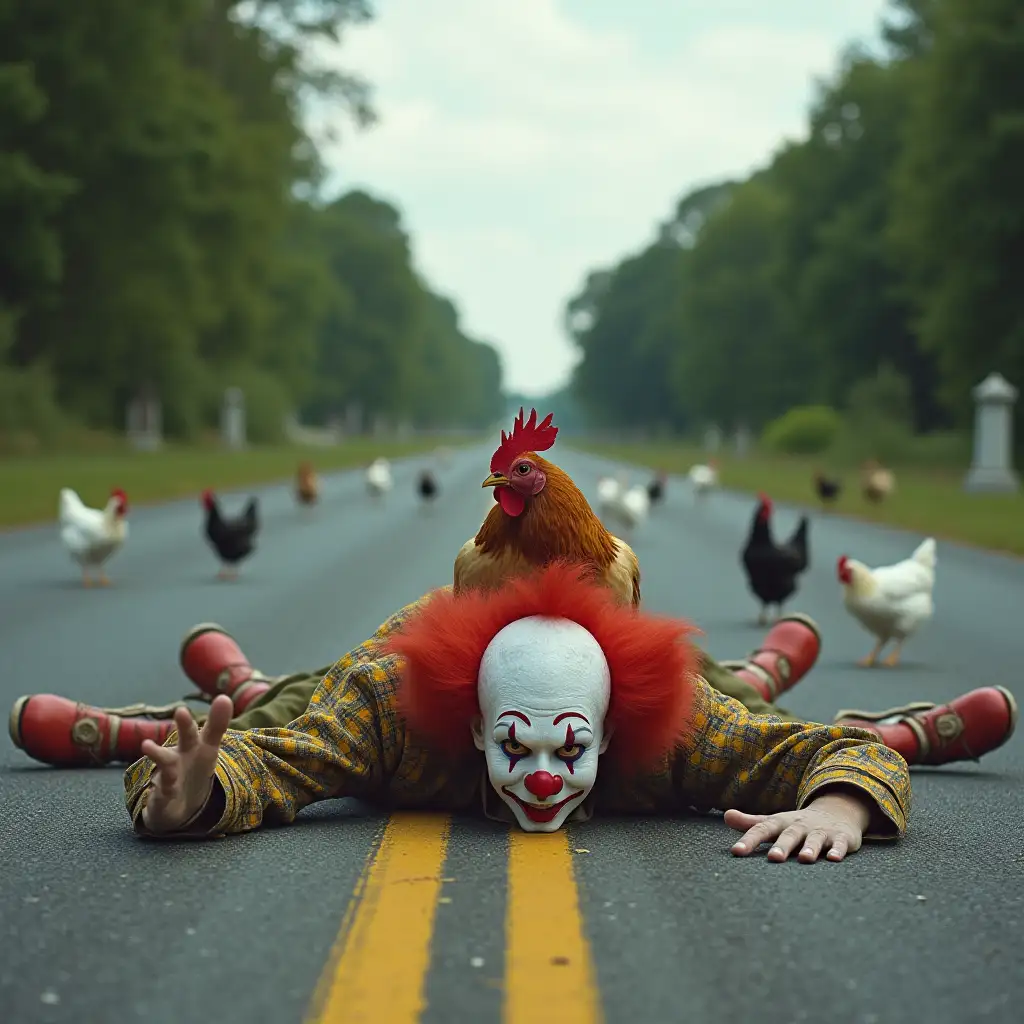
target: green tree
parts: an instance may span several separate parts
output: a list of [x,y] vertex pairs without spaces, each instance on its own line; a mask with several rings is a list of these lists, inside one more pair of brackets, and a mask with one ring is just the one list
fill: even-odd
[[907,290],[917,310],[915,325],[923,345],[934,354],[942,371],[942,393],[946,402],[963,420],[970,407],[970,388],[994,369],[1024,385],[1024,312],[1020,299],[1020,267],[1024,265],[1024,199],[1020,187],[1024,174],[1024,23],[1016,0],[941,0],[931,11],[932,43],[918,69],[906,144],[897,179],[897,202],[891,232],[896,254],[908,270]]

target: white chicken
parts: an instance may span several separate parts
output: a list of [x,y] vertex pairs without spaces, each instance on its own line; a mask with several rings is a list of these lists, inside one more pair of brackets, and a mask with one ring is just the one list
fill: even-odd
[[93,584],[92,571],[98,571],[98,584],[106,586],[111,583],[102,567],[113,554],[122,546],[128,535],[127,513],[129,505],[125,491],[118,489],[113,490],[106,506],[102,511],[87,507],[73,490],[64,487],[59,494],[59,519],[62,541],[74,560],[82,566],[83,583],[87,588]]
[[602,476],[597,483],[597,508],[600,518],[610,517],[614,515],[618,503],[624,490],[622,483],[617,479],[613,477]]
[[647,518],[650,508],[650,497],[646,486],[636,485],[623,492],[620,501],[620,519],[628,529],[635,528]]
[[370,494],[375,497],[382,497],[393,488],[393,480],[389,461],[383,457],[379,457],[367,468],[365,476],[367,487]]
[[601,519],[611,528],[629,532],[647,518],[651,503],[649,492],[646,486],[638,485],[628,486],[628,478],[623,476],[618,479],[603,477],[598,482],[598,512]]
[[718,473],[716,464],[712,461],[708,464],[698,464],[691,467],[688,474],[695,500],[700,500],[718,486]]
[[883,647],[891,640],[897,645],[883,663],[891,667],[898,664],[904,642],[933,616],[933,593],[937,558],[935,540],[929,537],[920,544],[909,558],[895,564],[872,569],[862,563],[844,555],[838,559],[837,574],[843,589],[843,598],[846,609],[877,641],[873,651],[859,663],[866,667],[874,666]]

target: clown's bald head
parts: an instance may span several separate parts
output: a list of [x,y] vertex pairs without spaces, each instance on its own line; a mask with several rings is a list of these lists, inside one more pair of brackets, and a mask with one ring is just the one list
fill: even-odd
[[578,808],[595,784],[599,755],[608,744],[604,724],[610,697],[610,672],[604,653],[594,636],[577,623],[565,619],[531,616],[514,621],[497,633],[486,649],[480,665],[478,690],[481,718],[474,726],[474,742],[485,754],[491,784],[526,831],[555,831]]

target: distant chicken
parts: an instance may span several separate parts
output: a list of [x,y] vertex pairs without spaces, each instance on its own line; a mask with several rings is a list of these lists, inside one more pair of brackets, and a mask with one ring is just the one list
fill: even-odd
[[775,605],[780,616],[783,604],[796,592],[798,576],[808,569],[809,562],[807,546],[808,518],[803,516],[791,538],[782,545],[776,545],[772,538],[771,529],[772,501],[767,495],[762,494],[755,512],[748,540],[742,552],[741,560],[747,575],[749,587],[762,605],[758,620],[760,625],[766,622],[768,607]]
[[837,575],[843,589],[844,607],[877,641],[873,651],[859,663],[865,667],[874,667],[882,650],[890,640],[895,641],[895,648],[882,663],[891,667],[898,664],[903,644],[920,626],[931,618],[934,610],[933,593],[937,560],[936,544],[933,538],[926,538],[909,558],[895,564],[872,569],[860,562],[843,555],[837,562]]
[[366,471],[365,478],[368,491],[374,498],[381,498],[393,489],[393,480],[389,461],[382,456],[373,461]]
[[842,486],[841,482],[837,479],[825,477],[821,472],[816,472],[814,476],[815,489],[819,499],[823,507],[831,504],[837,500],[841,492]]
[[647,488],[639,485],[635,485],[621,491],[614,502],[610,505],[608,519],[626,532],[634,530],[648,518],[650,507],[650,500]]
[[299,465],[296,483],[296,498],[300,504],[310,506],[317,503],[319,496],[319,480],[310,462],[304,461]]
[[895,477],[892,471],[884,468],[874,459],[865,462],[862,467],[862,477],[861,484],[863,497],[868,501],[877,504],[891,496],[895,489]]
[[719,480],[716,460],[709,460],[708,464],[698,464],[691,467],[688,476],[692,487],[694,498],[698,500],[703,498],[718,486]]
[[625,480],[613,477],[603,476],[597,480],[597,509],[599,516],[603,519],[609,519],[613,517],[626,487]]
[[640,606],[640,573],[638,559],[630,547],[607,530],[570,477],[557,466],[536,454],[551,448],[557,434],[550,414],[538,425],[536,409],[525,423],[522,408],[508,437],[503,430],[501,444],[490,460],[491,472],[481,486],[494,488],[495,507],[490,511],[476,536],[466,542],[456,558],[454,578],[455,593],[475,587],[494,588],[506,580],[558,560],[591,566],[595,575],[606,583],[623,603]]
[[217,575],[222,579],[236,579],[238,574],[237,566],[255,550],[255,537],[259,527],[257,499],[252,496],[239,517],[229,518],[222,515],[213,492],[207,489],[202,496],[202,504],[206,511],[205,535],[223,565]]
[[423,470],[418,477],[417,486],[417,490],[421,499],[426,502],[431,502],[439,493],[439,487],[432,473],[428,470]]
[[653,479],[647,484],[647,490],[649,501],[651,505],[658,504],[664,499],[667,482],[667,474],[660,470]]
[[85,506],[74,490],[63,488],[59,495],[59,517],[61,540],[75,561],[82,567],[83,585],[89,588],[93,583],[92,572],[97,572],[99,585],[108,586],[110,582],[103,569],[104,564],[120,549],[128,535],[127,515],[129,506],[124,490],[114,489],[103,511]]

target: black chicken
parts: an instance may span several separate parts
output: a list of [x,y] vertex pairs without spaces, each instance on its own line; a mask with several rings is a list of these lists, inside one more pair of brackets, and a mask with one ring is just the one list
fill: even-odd
[[240,516],[226,519],[220,512],[213,492],[207,489],[202,496],[202,503],[206,511],[205,535],[221,561],[223,566],[218,573],[218,579],[237,579],[237,565],[255,550],[255,536],[258,529],[257,498],[250,499]]
[[782,545],[775,545],[771,533],[772,502],[770,498],[762,494],[755,513],[750,533],[742,554],[742,563],[747,574],[749,587],[762,604],[758,620],[761,625],[766,621],[768,607],[775,605],[781,615],[783,603],[797,591],[797,577],[809,567],[807,543],[808,518],[803,516],[791,538]]
[[826,477],[821,473],[817,472],[814,478],[816,492],[823,506],[829,505],[836,501],[841,491],[842,487],[840,480]]
[[417,488],[419,495],[424,501],[429,502],[433,500],[439,493],[439,487],[432,473],[428,470],[424,470],[420,474],[418,478]]
[[664,472],[660,472],[647,484],[647,490],[650,503],[653,505],[664,499],[667,476]]

